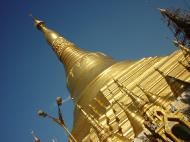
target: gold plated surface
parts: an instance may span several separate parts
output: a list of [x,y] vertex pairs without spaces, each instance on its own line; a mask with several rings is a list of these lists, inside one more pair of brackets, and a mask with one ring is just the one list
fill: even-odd
[[[165,128],[169,125],[168,119],[176,119],[177,124],[179,121],[189,127],[189,121],[185,114],[177,112],[173,112],[170,107],[177,103],[176,108],[179,110],[186,105],[182,102],[176,101],[183,93],[184,86],[183,82],[188,83],[190,80],[190,75],[188,71],[185,67],[189,65],[188,59],[189,55],[189,50],[178,44],[181,50],[175,52],[165,57],[152,57],[146,58],[136,61],[122,61],[118,62],[107,56],[101,53],[95,52],[91,52],[82,50],[55,32],[47,28],[43,22],[35,19],[35,24],[39,30],[43,32],[49,44],[50,44],[64,66],[67,74],[67,83],[69,90],[77,105],[74,112],[74,121],[72,133],[76,140],[80,142],[123,141],[135,141],[136,137],[145,133],[153,136],[157,142],[158,140],[166,141],[170,138],[166,137],[169,135],[172,140],[177,142],[180,140],[170,132],[172,131]],[[171,82],[168,82],[166,75],[173,77],[177,80],[181,80],[182,82],[177,81],[172,86],[179,91],[177,95],[171,88]],[[164,126],[160,128],[158,132],[156,128],[153,130],[149,125],[158,122]],[[160,116],[154,117],[154,114],[160,112],[164,118],[163,120]],[[73,141],[70,138],[69,141]],[[188,120],[188,122],[183,121]]]

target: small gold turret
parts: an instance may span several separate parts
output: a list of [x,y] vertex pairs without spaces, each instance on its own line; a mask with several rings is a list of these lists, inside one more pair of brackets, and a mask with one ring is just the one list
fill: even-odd
[[143,120],[144,120],[142,116],[139,114],[130,109],[129,106],[127,109],[123,103],[116,100],[116,103],[123,109],[127,116],[133,128],[133,130],[136,136],[143,131]]
[[114,80],[115,82],[121,90],[125,92],[127,96],[128,95],[131,99],[132,101],[135,106],[136,107],[141,110],[145,105],[146,103],[147,105],[147,101],[143,99],[138,96],[136,96],[133,92],[129,90],[117,80]]
[[138,96],[137,96],[132,92],[128,90],[127,91],[127,95],[131,98],[134,105],[141,111],[144,106],[148,103],[147,101],[143,99]]
[[162,107],[166,102],[167,100],[162,97],[150,92],[143,88],[139,85],[136,86],[145,94],[145,95],[151,104],[152,103],[153,103],[157,105]]
[[154,69],[157,71],[161,74],[166,81],[173,93],[177,98],[183,91],[184,91],[188,88],[190,87],[190,83],[179,79],[171,76],[167,75],[163,72],[158,69]]

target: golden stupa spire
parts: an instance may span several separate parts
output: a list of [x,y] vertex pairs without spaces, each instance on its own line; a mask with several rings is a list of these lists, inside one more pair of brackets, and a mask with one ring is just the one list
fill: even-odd
[[90,82],[104,70],[106,69],[115,63],[115,61],[111,58],[99,52],[90,52],[82,50],[74,45],[73,43],[67,40],[62,36],[56,32],[46,27],[45,23],[43,21],[39,20],[32,16],[34,20],[35,25],[39,30],[43,32],[46,39],[49,44],[50,44],[62,63],[63,63],[66,71],[68,87],[71,93],[72,97],[76,98],[76,95],[80,96],[80,94]]
[[135,106],[136,107],[141,110],[147,103],[147,101],[136,95],[131,91],[127,90],[127,92],[126,92],[129,97],[130,97],[132,101]]
[[41,31],[43,32],[45,37],[47,41],[52,47],[55,52],[62,62],[64,63],[67,74],[69,71],[76,62],[78,60],[87,52],[81,51],[83,50],[77,49],[74,45],[74,44],[67,40],[62,36],[60,35],[56,32],[46,27],[45,23],[43,21],[39,20],[32,16],[33,17],[35,26]]
[[126,95],[128,95],[131,99],[133,103],[138,109],[142,109],[143,107],[147,102],[148,101],[144,100],[138,96],[133,93],[133,92],[129,90],[122,84],[117,80],[114,79],[114,81],[118,86],[118,87],[126,93]]

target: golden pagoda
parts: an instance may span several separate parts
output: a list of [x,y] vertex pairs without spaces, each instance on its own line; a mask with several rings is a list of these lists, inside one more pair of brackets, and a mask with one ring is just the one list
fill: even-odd
[[[36,27],[43,32],[47,41],[53,49],[60,60],[63,64],[66,72],[67,80],[67,85],[71,95],[75,103],[74,118],[74,122],[72,132],[73,137],[79,142],[126,142],[134,141],[139,142],[152,141],[177,142],[190,141],[190,122],[189,115],[184,111],[189,107],[188,104],[183,101],[185,93],[190,90],[190,72],[186,69],[189,65],[186,57],[190,56],[189,49],[175,40],[175,45],[184,50],[178,50],[167,56],[163,57],[152,57],[146,58],[136,61],[117,61],[106,55],[100,52],[95,52],[85,51],[79,48],[74,44],[52,30],[46,27],[45,22],[35,19],[34,18]],[[182,131],[185,136],[177,132]],[[70,137],[68,141],[72,142],[73,141]]]

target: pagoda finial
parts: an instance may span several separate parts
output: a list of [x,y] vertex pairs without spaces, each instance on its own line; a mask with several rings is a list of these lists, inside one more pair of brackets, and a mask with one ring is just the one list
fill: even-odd
[[160,8],[157,9],[162,13],[166,12],[166,9]]
[[143,107],[147,102],[139,97],[140,96],[136,96],[133,92],[129,90],[122,84],[117,80],[114,79],[115,83],[117,84],[120,89],[121,87],[121,91],[122,90],[129,96],[136,107],[140,109],[143,108]]
[[31,16],[34,21],[34,25],[40,30],[40,24],[45,24],[43,21],[39,20],[31,14],[29,14],[30,18]]
[[[43,32],[48,43],[52,46],[53,46],[53,44],[54,40],[58,38],[60,35],[54,31],[47,28],[44,22],[40,20],[39,20],[31,14],[30,15],[33,19],[34,20],[34,24],[37,28],[39,30]],[[55,51],[55,48],[54,49]]]

